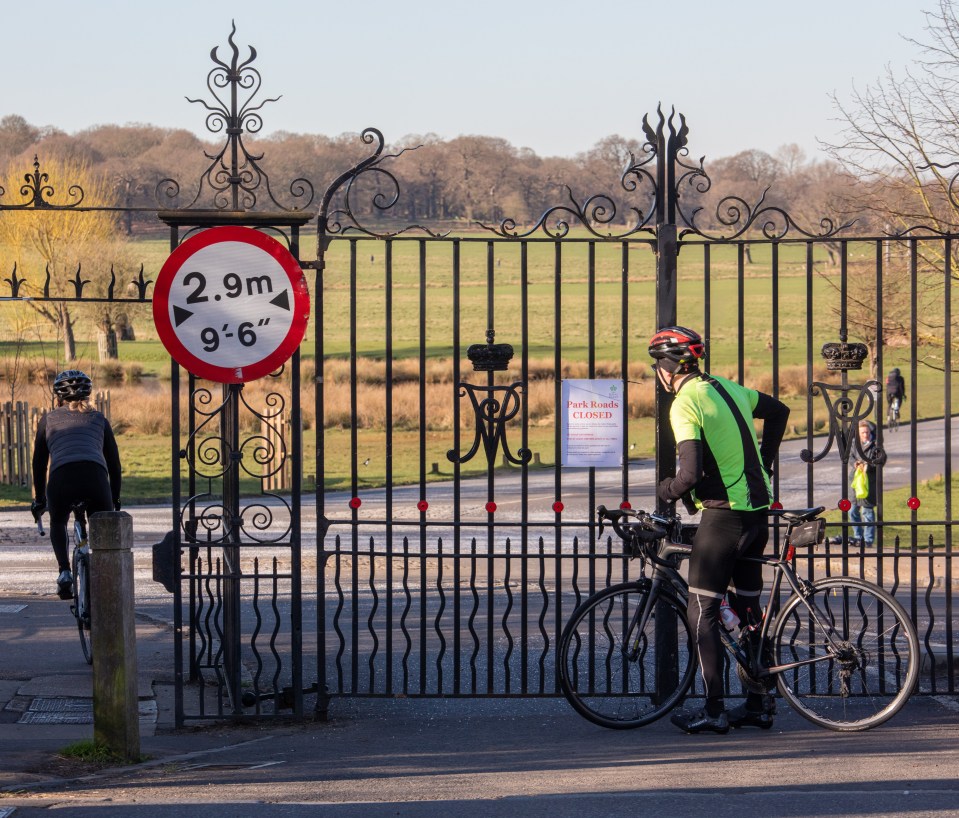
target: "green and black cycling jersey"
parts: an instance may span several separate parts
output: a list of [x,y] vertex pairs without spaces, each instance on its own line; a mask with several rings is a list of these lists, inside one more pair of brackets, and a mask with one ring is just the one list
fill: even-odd
[[[772,496],[769,478],[774,458],[785,431],[789,408],[773,397],[719,377],[698,373],[681,384],[670,411],[670,423],[678,446],[679,472],[664,488],[663,494],[672,502],[688,492],[698,508],[723,508],[746,511],[768,508]],[[752,421],[754,417],[764,419],[763,442],[759,444]]]

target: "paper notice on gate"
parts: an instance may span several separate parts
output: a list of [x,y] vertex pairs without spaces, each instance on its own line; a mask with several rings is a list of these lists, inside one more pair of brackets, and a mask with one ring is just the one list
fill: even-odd
[[623,462],[624,416],[623,381],[607,379],[567,379],[562,381],[562,410],[560,414],[562,426],[562,467],[621,467]]

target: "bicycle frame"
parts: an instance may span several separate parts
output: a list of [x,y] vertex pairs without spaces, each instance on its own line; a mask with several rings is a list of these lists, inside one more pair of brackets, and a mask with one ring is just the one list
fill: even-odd
[[[745,557],[744,561],[754,562],[772,568],[774,576],[767,595],[765,611],[769,611],[781,588],[784,576],[793,594],[799,597],[813,619],[826,635],[831,648],[838,652],[839,648],[832,631],[825,623],[826,615],[808,600],[808,583],[796,574],[790,563],[795,548],[789,544],[789,536],[795,524],[790,523],[783,538],[779,556]],[[642,633],[655,608],[663,583],[668,582],[679,594],[682,600],[688,601],[688,585],[675,566],[661,556],[663,552],[685,558],[690,556],[692,547],[664,538],[655,553],[650,549],[646,551],[654,567],[650,579],[650,591],[646,603],[635,615],[626,634]],[[766,667],[760,649],[755,656],[748,656],[725,628],[720,625],[720,638],[728,653],[757,681],[806,665],[835,660],[835,656],[830,652],[804,660]],[[765,644],[775,618],[764,614],[759,625],[759,646]],[[631,645],[629,658],[634,658],[639,645]]]
[[[865,580],[842,576],[809,581],[799,576],[794,563],[796,549],[815,546],[824,541],[825,527],[821,507],[792,512],[771,510],[786,532],[770,556],[742,557],[773,573],[767,594],[755,597],[756,612],[739,610],[746,632],[738,637],[717,623],[721,640],[748,694],[763,694],[763,710],[770,706],[765,697],[776,689],[803,716],[819,726],[839,731],[863,730],[882,724],[905,706],[919,674],[919,641],[905,609],[887,591]],[[695,675],[694,632],[683,609],[688,608],[689,588],[679,569],[681,559],[694,553],[677,515],[597,507],[600,537],[607,521],[624,542],[626,555],[640,558],[641,575],[597,592],[579,605],[564,627],[560,640],[558,668],[563,695],[582,716],[603,727],[626,729],[646,725],[664,715],[688,693]],[[882,664],[886,650],[895,663],[895,677],[889,677]],[[772,726],[770,720],[749,723],[761,727]],[[892,627],[884,624],[887,609]]]

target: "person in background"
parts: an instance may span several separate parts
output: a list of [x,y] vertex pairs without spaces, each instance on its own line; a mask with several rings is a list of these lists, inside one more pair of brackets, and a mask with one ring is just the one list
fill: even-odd
[[875,543],[876,497],[876,465],[872,462],[876,445],[876,425],[870,421],[861,419],[858,426],[859,439],[866,461],[857,459],[851,480],[851,506],[848,518],[854,523],[853,532],[854,540],[849,544],[855,547],[865,546],[871,548]]
[[38,423],[33,456],[34,498],[31,509],[36,520],[47,509],[50,514],[50,538],[59,569],[56,592],[61,599],[72,599],[72,576],[67,545],[67,524],[72,505],[85,501],[88,515],[104,511],[119,510],[122,472],[118,449],[110,422],[88,402],[93,388],[91,379],[80,370],[68,370],[58,374],[54,380],[53,391],[57,407],[43,416]]
[[906,392],[905,381],[898,368],[892,368],[886,379],[886,397],[889,405],[893,410],[897,417],[903,403],[906,398]]

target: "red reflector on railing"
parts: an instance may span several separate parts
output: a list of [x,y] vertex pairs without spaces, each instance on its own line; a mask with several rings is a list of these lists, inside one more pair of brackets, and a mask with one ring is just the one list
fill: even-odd
[[920,498],[913,496],[908,499],[907,504],[910,509],[914,511],[920,507],[921,503]]
[[486,511],[491,514],[495,512],[497,508],[496,502],[492,501],[488,501],[485,506]]
[[560,501],[556,500],[552,505],[552,510],[557,514],[561,513],[564,509],[564,504]]
[[843,497],[838,504],[838,508],[840,511],[847,512],[851,509],[851,503],[849,499]]
[[357,509],[361,506],[362,502],[359,497],[354,497],[349,501],[349,505],[353,510]]

